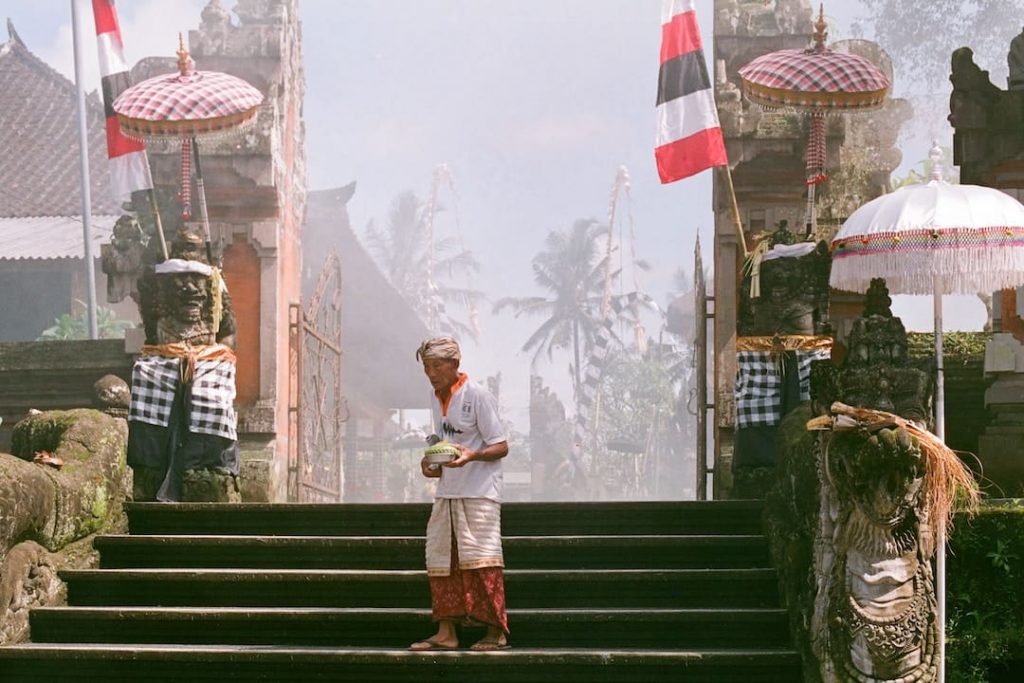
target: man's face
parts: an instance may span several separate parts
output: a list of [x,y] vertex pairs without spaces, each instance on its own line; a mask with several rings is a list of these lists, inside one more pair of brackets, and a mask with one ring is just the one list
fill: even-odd
[[458,378],[458,373],[459,361],[452,359],[432,359],[423,359],[424,371],[427,377],[435,391],[442,391],[448,389],[455,384]]

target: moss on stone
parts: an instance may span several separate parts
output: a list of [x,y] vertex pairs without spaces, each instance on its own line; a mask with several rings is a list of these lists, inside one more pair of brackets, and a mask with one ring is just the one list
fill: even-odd
[[[14,427],[13,449],[16,455],[0,454],[0,570],[11,548],[31,547],[29,540],[56,554],[53,559],[60,567],[81,567],[94,564],[96,555],[91,546],[92,535],[97,532],[123,531],[126,526],[122,505],[125,496],[127,427],[125,422],[94,410],[84,409],[44,413],[31,416]],[[25,619],[0,607],[0,632],[7,638],[21,639],[27,630]],[[32,461],[34,454],[45,450],[60,458],[64,465],[59,469]],[[62,598],[60,590],[46,592],[39,604],[58,604]]]
[[774,564],[777,569],[781,593],[787,609],[793,640],[801,654],[806,683],[820,682],[817,660],[812,651],[809,628],[814,610],[815,586],[813,564],[813,545],[819,510],[819,487],[816,466],[816,435],[806,430],[805,424],[813,417],[810,404],[805,403],[787,415],[779,425],[776,450],[777,462],[774,481],[766,496],[764,522]]

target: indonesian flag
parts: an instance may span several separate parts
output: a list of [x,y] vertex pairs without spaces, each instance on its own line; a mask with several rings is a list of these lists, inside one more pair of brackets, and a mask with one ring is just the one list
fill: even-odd
[[662,40],[657,101],[657,134],[655,155],[661,183],[668,183],[693,175],[707,168],[728,163],[710,79],[705,61],[693,0],[663,0],[662,13]]
[[130,85],[129,70],[124,58],[120,28],[113,0],[92,0],[97,39],[106,121],[106,134],[112,194],[115,201],[128,201],[133,191],[149,189],[153,187],[150,170],[144,144],[140,141],[128,138],[121,132],[116,114],[113,109],[113,101]]

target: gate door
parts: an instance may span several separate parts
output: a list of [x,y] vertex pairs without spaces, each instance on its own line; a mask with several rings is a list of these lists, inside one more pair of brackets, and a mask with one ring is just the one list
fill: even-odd
[[300,502],[340,502],[343,490],[342,429],[347,416],[341,390],[341,304],[342,284],[340,260],[333,249],[329,254],[307,307],[292,303],[289,311],[291,378],[289,397],[290,424],[289,435],[289,500]]

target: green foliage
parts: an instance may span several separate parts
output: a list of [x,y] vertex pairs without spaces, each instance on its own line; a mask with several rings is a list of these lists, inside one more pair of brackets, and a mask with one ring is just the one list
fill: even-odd
[[[43,341],[89,339],[88,312],[83,302],[77,301],[84,309],[78,314],[65,313],[54,320],[54,325],[44,330],[36,340]],[[126,330],[135,327],[131,321],[116,318],[115,312],[109,308],[98,306],[96,314],[98,335],[99,339],[110,339],[123,338]]]
[[966,683],[987,683],[996,672],[1010,666],[1024,666],[1024,500],[985,505],[974,519],[959,517],[951,535],[947,562],[948,602],[948,680]]
[[[991,333],[985,332],[962,332],[947,332],[943,334],[943,352],[944,362],[946,366],[964,365],[984,359],[986,343],[991,339]],[[934,358],[934,333],[908,332],[907,336],[908,344],[908,351],[911,358]]]
[[600,495],[611,492],[627,497],[642,498],[656,496],[663,473],[656,465],[672,452],[671,458],[683,459],[678,446],[693,442],[685,437],[686,424],[680,420],[678,399],[682,384],[682,358],[665,347],[653,345],[644,355],[622,349],[612,352],[607,359],[601,380],[599,417],[595,465],[602,488]]

